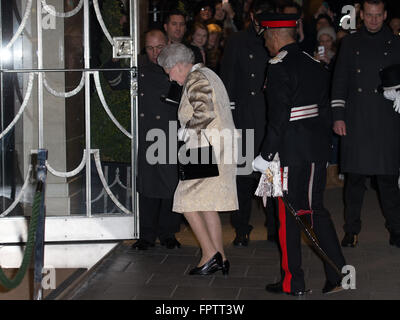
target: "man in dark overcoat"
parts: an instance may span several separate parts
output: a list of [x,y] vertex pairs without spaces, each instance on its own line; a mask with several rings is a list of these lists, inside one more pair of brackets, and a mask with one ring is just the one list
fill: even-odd
[[332,106],[334,121],[334,131],[341,136],[341,171],[347,173],[345,189],[345,223],[344,227],[345,235],[342,241],[342,245],[348,247],[356,246],[361,228],[361,221],[360,217],[365,189],[365,181],[367,176],[376,176],[383,211],[386,221],[386,226],[391,235],[390,242],[400,247],[400,194],[398,184],[400,161],[400,115],[393,110],[393,103],[385,98],[379,89],[380,83],[379,72],[389,65],[400,63],[400,38],[393,35],[389,28],[384,24],[387,14],[384,1],[380,0],[365,0],[362,5],[361,17],[365,23],[360,31],[344,38],[336,65],[333,81],[332,96]]
[[[176,142],[177,108],[161,101],[160,97],[165,97],[170,89],[169,78],[157,63],[157,58],[162,49],[167,45],[167,38],[161,30],[151,30],[146,33],[145,40],[145,49],[146,53],[138,56],[138,148],[137,171],[137,190],[139,194],[139,213],[140,239],[132,245],[134,249],[145,250],[153,246],[158,237],[161,244],[170,249],[181,246],[175,237],[175,233],[180,230],[181,215],[172,211],[173,196],[178,182],[178,170],[176,164],[169,164],[170,135]],[[129,73],[114,71],[105,74],[111,86],[115,89],[129,89]],[[164,136],[165,140],[156,141],[160,135]]]

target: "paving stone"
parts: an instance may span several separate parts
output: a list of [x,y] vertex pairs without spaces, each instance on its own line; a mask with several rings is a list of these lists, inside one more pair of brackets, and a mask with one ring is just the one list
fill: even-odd
[[247,277],[268,277],[270,278],[275,275],[279,275],[280,273],[280,267],[278,262],[275,266],[269,265],[253,265],[249,266],[249,268],[246,274]]
[[178,275],[183,275],[186,271],[188,269],[188,265],[184,263],[174,264],[159,264],[139,263],[134,263],[136,264],[131,264],[125,271],[125,273],[129,273],[131,272],[138,273],[142,273],[145,275],[151,273],[168,273]]
[[211,287],[220,288],[265,288],[265,285],[272,279],[269,277],[233,277],[229,277],[223,278],[219,277],[215,277],[214,281],[211,283]]
[[160,285],[175,284],[180,286],[189,287],[205,287],[210,285],[212,281],[214,276],[197,276],[183,275],[185,276],[179,275],[180,276],[170,274],[160,273],[159,274],[155,273],[151,278],[148,283],[148,285]]
[[100,300],[129,300],[133,299],[133,297],[139,293],[142,287],[139,285],[135,285],[124,283],[122,284],[113,285],[104,292],[102,296],[99,297]]

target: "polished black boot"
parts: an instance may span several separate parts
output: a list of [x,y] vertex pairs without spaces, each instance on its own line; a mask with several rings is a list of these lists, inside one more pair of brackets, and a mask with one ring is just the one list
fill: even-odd
[[160,241],[160,244],[168,249],[174,249],[175,247],[180,248],[181,246],[181,245],[178,240],[174,237],[170,237],[172,238],[167,238],[164,240]]
[[140,239],[134,243],[131,247],[132,249],[141,250],[146,250],[150,247],[154,247],[155,245],[155,244],[143,239]]
[[203,265],[199,267],[194,268],[190,270],[189,275],[209,275],[215,273],[215,272],[223,269],[223,261],[222,256],[218,251],[210,260]]
[[269,284],[266,287],[266,291],[275,294],[283,294],[283,293],[294,296],[302,296],[308,294],[306,293],[311,293],[311,290],[301,290],[288,293],[283,291],[283,285],[281,280],[280,282]]
[[325,283],[324,288],[323,286],[322,293],[325,294],[329,294],[339,292],[344,290],[344,288],[342,286],[341,280],[335,283],[331,283],[331,282],[327,280]]
[[236,246],[243,246],[247,247],[250,240],[249,236],[251,231],[253,228],[252,226],[249,231],[246,233],[241,233],[237,231],[236,232],[236,236],[233,242],[233,245]]

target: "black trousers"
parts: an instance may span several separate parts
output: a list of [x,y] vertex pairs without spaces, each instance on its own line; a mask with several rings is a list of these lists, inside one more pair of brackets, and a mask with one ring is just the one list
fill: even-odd
[[239,209],[231,214],[231,221],[232,225],[235,229],[237,234],[241,235],[249,233],[254,228],[249,224],[252,207],[252,200],[257,187],[258,180],[248,177],[237,176],[236,183],[237,181],[237,193],[238,197]]
[[139,216],[140,238],[148,241],[154,243],[158,236],[160,241],[163,241],[168,238],[174,237],[175,233],[179,231],[182,215],[172,211],[173,199],[149,198],[139,194]]
[[[259,180],[252,177],[237,176],[237,191],[239,207],[239,210],[235,211],[231,214],[231,223],[235,230],[237,235],[242,235],[250,233],[253,228],[250,224],[250,220],[252,208],[252,203],[254,196],[254,194],[257,188]],[[275,205],[272,199],[268,199],[266,209],[267,221],[266,225],[268,229],[268,235],[278,235],[275,209]]]
[[[345,262],[333,223],[328,212],[323,205],[323,197],[326,181],[326,163],[313,163],[303,165],[288,167],[288,188],[287,199],[299,215],[304,214],[304,219],[309,219],[320,246],[337,266],[341,270]],[[286,208],[281,198],[278,199],[279,209],[279,239],[282,258],[281,263],[283,279],[283,290],[288,293],[293,292],[305,290],[304,273],[301,266],[302,262],[301,245],[301,231],[294,217]],[[330,265],[324,263],[325,274],[328,280],[335,283],[341,279]]]
[[[398,184],[399,175],[377,175],[376,178],[379,195],[384,217],[386,221],[385,225],[389,232],[400,233],[400,192]],[[346,178],[345,193],[345,219],[344,232],[349,233],[358,234],[361,230],[361,212],[365,190],[366,190],[365,183],[367,176],[363,175],[349,173]]]

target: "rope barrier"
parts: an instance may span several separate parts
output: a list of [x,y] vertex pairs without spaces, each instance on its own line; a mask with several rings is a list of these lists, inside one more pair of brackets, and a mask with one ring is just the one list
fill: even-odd
[[[36,237],[35,238],[40,210],[40,205],[42,196],[43,196],[41,191],[36,191],[33,203],[32,210],[32,216],[30,221],[28,235],[28,239],[25,250],[22,262],[20,267],[17,273],[13,279],[9,279],[6,275],[0,266],[0,284],[4,287],[10,290],[16,288],[22,281],[25,275],[30,264],[31,259],[33,250],[35,245]],[[40,181],[38,185],[41,183]]]

